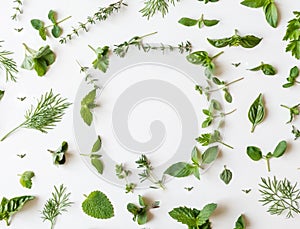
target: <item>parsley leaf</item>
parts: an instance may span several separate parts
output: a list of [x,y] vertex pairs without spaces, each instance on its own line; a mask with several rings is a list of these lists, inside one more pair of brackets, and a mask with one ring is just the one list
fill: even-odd
[[21,176],[20,179],[20,183],[22,186],[26,188],[31,189],[32,185],[32,181],[31,179],[35,176],[34,172],[30,171],[25,171],[24,173],[19,176]]
[[291,52],[293,57],[294,56],[296,59],[300,59],[300,12],[294,11],[295,18],[294,18],[288,22],[288,23],[285,35],[283,38],[284,41],[289,41],[289,43],[286,48],[286,52]]
[[103,48],[99,47],[96,49],[89,45],[90,48],[94,51],[97,56],[97,57],[92,63],[94,68],[97,69],[98,69],[105,73],[107,71],[109,64],[109,55],[110,51],[108,46],[104,46]]

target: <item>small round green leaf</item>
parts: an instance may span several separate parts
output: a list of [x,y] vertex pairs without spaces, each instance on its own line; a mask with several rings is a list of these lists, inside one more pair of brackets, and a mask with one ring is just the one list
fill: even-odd
[[52,35],[56,38],[60,37],[61,33],[62,35],[62,30],[59,26],[55,25],[54,25],[51,31]]
[[282,141],[280,142],[279,142],[274,151],[272,155],[274,157],[278,158],[282,156],[285,152],[287,148],[287,143],[286,141]]
[[37,30],[41,30],[39,29],[44,28],[44,22],[38,19],[33,19],[30,21],[33,28]]
[[248,146],[247,149],[247,154],[252,160],[257,161],[261,159],[262,157],[262,153],[260,148],[253,146]]

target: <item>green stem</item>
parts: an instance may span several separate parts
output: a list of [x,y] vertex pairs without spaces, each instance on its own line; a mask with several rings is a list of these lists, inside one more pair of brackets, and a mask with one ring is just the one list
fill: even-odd
[[[94,51],[96,54],[96,50],[90,45],[87,46]],[[78,61],[77,63],[81,66]]]
[[231,111],[226,113],[221,113],[220,115],[216,115],[212,117],[214,118],[217,118],[226,116],[231,114],[235,112],[237,109],[235,109]]
[[223,51],[220,52],[212,57],[211,56],[211,60],[212,60],[218,57],[219,56],[225,52]]
[[140,39],[144,39],[143,38],[159,33],[157,32],[154,32],[147,34],[140,37]]
[[256,126],[254,125],[252,125],[251,132],[252,134],[254,131]]
[[242,78],[239,78],[235,80],[225,84],[225,85],[219,88],[207,91],[209,92],[207,93],[215,92],[223,89],[231,85],[232,84],[233,84],[240,81],[244,79],[244,77],[240,77]]
[[[71,18],[73,16],[69,16],[57,22],[56,25],[57,25]],[[46,29],[50,27],[54,26],[54,24],[50,25],[49,25],[45,27],[44,28]]]
[[221,141],[216,141],[219,143],[231,149],[235,149],[233,147]]
[[25,123],[24,121],[23,123],[16,127],[10,131],[3,137],[2,138],[0,141],[4,141],[8,136],[18,129],[22,127]]
[[268,172],[272,171],[270,169],[270,159],[269,158],[265,158],[265,159],[267,163],[267,168]]
[[51,221],[51,229],[55,228],[54,227],[54,222]]
[[28,47],[24,42],[23,45],[25,47],[26,51],[27,51],[31,54],[33,55],[34,53],[32,49]]
[[279,106],[286,108],[290,110],[291,108],[285,105],[280,104],[282,105]]

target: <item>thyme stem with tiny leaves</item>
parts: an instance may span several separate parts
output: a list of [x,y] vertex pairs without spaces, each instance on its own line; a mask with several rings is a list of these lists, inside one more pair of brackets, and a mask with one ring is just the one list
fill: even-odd
[[223,89],[231,85],[232,84],[233,84],[240,81],[244,79],[244,77],[242,77],[240,78],[235,80],[228,83],[227,83],[221,87],[219,88],[213,89],[208,91],[209,93],[218,91]]
[[122,2],[125,0],[120,0],[114,3],[113,3],[106,7],[102,7],[92,16],[87,17],[87,21],[83,23],[81,22],[79,22],[79,26],[73,28],[72,32],[68,34],[64,37],[61,37],[59,41],[62,44],[66,43],[71,40],[72,40],[74,36],[79,36],[79,32],[81,31],[88,32],[88,25],[91,25],[96,24],[96,21],[104,21],[110,16],[114,13],[117,13],[123,6],[127,6],[127,4]]
[[17,4],[14,8],[13,6],[13,8],[15,11],[13,15],[11,17],[12,20],[17,20],[18,16],[21,14],[23,14],[22,5],[23,7],[23,2],[20,0],[14,0],[13,2]]

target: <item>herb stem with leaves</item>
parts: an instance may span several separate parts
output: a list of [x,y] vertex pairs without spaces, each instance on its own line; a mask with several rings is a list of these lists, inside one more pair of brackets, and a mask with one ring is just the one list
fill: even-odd
[[[14,54],[12,53],[14,52],[3,50],[1,50],[0,53],[0,69],[2,69],[5,71],[6,77],[6,81],[10,80],[16,82],[16,75],[18,72],[17,65],[14,59],[10,58],[10,55]],[[0,43],[3,42],[5,41],[0,41]],[[2,47],[0,44],[0,48]]]

